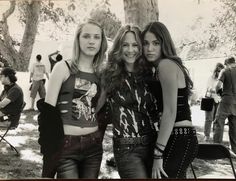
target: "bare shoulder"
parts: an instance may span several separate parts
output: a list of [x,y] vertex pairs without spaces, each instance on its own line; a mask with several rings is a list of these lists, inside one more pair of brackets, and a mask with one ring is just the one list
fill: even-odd
[[170,72],[172,73],[177,71],[178,67],[178,65],[176,63],[169,59],[164,59],[160,61],[159,66],[159,71],[162,72],[166,72],[167,70],[167,73],[171,73]]
[[61,61],[57,63],[55,64],[57,65],[55,65],[51,74],[58,77],[62,77],[64,80],[64,78],[69,76],[70,72],[68,67],[65,61]]

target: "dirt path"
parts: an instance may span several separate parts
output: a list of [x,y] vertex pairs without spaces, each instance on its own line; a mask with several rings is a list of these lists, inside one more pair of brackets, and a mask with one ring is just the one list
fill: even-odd
[[[39,146],[37,142],[38,138],[38,134],[37,117],[38,112],[34,111],[24,111],[22,115],[20,120],[20,124],[17,129],[11,130],[6,138],[8,140],[18,149],[20,153],[19,157],[15,156],[15,152],[7,145],[3,142],[0,143],[0,179],[21,179],[40,178],[41,173],[42,161],[42,157],[39,151]],[[195,160],[194,165],[197,175],[204,178],[208,177],[217,178],[232,178],[231,168],[226,160],[214,161],[209,162],[205,162],[201,160]],[[101,173],[99,178],[119,178],[116,169],[106,166],[105,162],[107,158],[111,158],[113,154],[112,155],[111,127],[108,127],[104,140],[104,155],[102,164],[101,169]],[[202,127],[197,127],[199,141],[201,142],[203,140]],[[193,178],[191,173],[189,170],[188,177]],[[2,130],[0,130],[0,134],[2,135]]]

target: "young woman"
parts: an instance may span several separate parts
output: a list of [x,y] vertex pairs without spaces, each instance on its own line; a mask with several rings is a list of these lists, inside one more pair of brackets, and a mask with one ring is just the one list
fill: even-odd
[[[107,41],[101,26],[97,23],[91,20],[87,21],[89,22],[80,25],[77,30],[74,41],[72,58],[73,59],[59,62],[54,67],[49,80],[45,103],[47,107],[56,108],[59,110],[64,134],[63,138],[62,145],[57,153],[59,156],[59,160],[56,166],[57,176],[59,178],[98,178],[103,151],[102,144],[103,133],[98,126],[98,122],[95,116],[95,109],[100,92],[100,88],[98,78],[96,74],[98,69],[104,58],[107,47]],[[52,131],[51,137],[55,136]]]
[[224,65],[220,63],[217,63],[214,70],[212,75],[209,78],[207,83],[207,87],[206,94],[205,96],[214,98],[214,102],[213,107],[211,111],[205,111],[205,118],[204,135],[205,135],[204,140],[207,142],[211,141],[210,140],[210,135],[212,123],[215,118],[217,108],[221,99],[219,95],[217,94],[215,89],[218,79],[219,74],[220,72],[224,67]]
[[163,100],[163,113],[160,122],[160,126],[158,136],[155,144],[154,155],[154,159],[152,175],[153,178],[160,178],[164,177],[173,178],[185,178],[187,168],[194,158],[197,152],[198,147],[198,143],[195,129],[192,125],[190,107],[188,103],[188,98],[190,94],[190,89],[192,88],[193,84],[181,60],[177,55],[172,39],[165,25],[159,22],[152,22],[146,26],[142,34],[144,55],[147,60],[152,63],[156,71],[156,78],[161,84]]
[[146,73],[144,69],[144,62],[141,58],[142,52],[142,46],[140,37],[141,33],[138,27],[127,25],[120,28],[115,38],[111,49],[108,56],[108,67],[104,72],[102,78],[102,91],[99,103],[103,104],[107,98],[111,106],[112,113],[113,135],[113,148],[115,159],[120,177],[123,178],[151,178],[152,162],[152,158],[149,156],[153,154],[153,144],[156,137],[156,131],[154,127],[154,122],[159,120],[156,113],[157,109],[155,102],[156,101],[149,92],[148,88],[144,80],[144,73]]

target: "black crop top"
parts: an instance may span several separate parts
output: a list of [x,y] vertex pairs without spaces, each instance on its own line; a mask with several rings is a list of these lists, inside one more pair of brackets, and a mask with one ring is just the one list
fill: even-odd
[[[183,120],[187,120],[191,121],[191,113],[190,106],[188,102],[188,91],[187,87],[183,88],[179,88],[178,90],[177,97],[177,110],[175,123]],[[146,81],[152,94],[153,94],[158,101],[158,111],[163,112],[163,99],[162,90],[160,82],[157,77],[156,72],[153,74],[153,78],[150,79]]]

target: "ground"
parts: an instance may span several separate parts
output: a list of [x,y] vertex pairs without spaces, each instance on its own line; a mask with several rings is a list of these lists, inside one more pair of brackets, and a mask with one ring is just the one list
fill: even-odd
[[[39,151],[38,138],[38,130],[37,119],[38,111],[32,111],[24,110],[21,117],[19,126],[15,130],[11,130],[6,138],[9,141],[20,151],[20,157],[16,156],[14,151],[4,142],[0,142],[0,179],[25,179],[40,178],[41,173],[42,161],[42,156]],[[224,160],[212,161],[208,162],[200,160],[195,160],[193,165],[196,171],[197,177],[208,178],[232,178],[232,171],[229,164],[228,160]],[[111,158],[112,154],[111,127],[109,126],[106,132],[103,145],[104,149],[104,155],[101,169],[100,178],[119,178],[116,169],[110,167],[105,164],[106,159]],[[199,110],[199,106],[193,106],[192,109],[193,122],[197,129],[199,143],[203,141],[203,121],[197,121],[198,119],[202,120],[204,115],[202,111]],[[225,130],[224,140],[224,144],[228,147],[227,126]],[[192,172],[189,170],[188,174],[188,178],[193,178]],[[2,134],[4,130],[0,130],[0,134]]]

